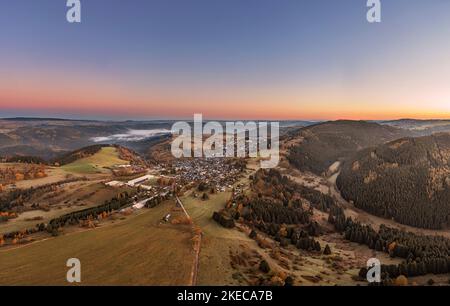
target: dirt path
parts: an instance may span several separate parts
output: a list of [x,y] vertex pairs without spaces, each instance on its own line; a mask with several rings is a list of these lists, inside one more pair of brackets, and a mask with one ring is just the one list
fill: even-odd
[[228,229],[224,228],[212,219],[213,212],[222,209],[231,195],[231,192],[225,192],[217,194],[210,195],[210,199],[206,201],[187,195],[181,198],[183,204],[196,226],[200,227],[202,232],[201,243],[201,248],[198,254],[198,261],[196,281],[196,285],[240,285],[232,276],[235,272],[230,265],[230,258],[228,255],[230,251],[237,251],[241,249],[240,245],[253,242],[245,234],[235,229]]
[[[199,267],[199,260],[201,248],[202,234],[200,231],[199,233],[195,235],[193,239],[194,243],[193,247],[194,251],[194,259],[191,272],[190,285],[193,286],[197,285],[197,279]],[[184,213],[188,219],[192,220],[193,231],[195,234],[195,230],[196,226],[192,219],[186,210],[182,202],[178,196],[176,196],[176,200],[177,204],[181,207]]]

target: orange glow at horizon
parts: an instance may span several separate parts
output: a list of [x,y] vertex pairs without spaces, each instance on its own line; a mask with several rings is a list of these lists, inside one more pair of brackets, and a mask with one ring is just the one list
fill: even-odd
[[450,119],[450,93],[443,87],[424,87],[419,91],[413,92],[400,88],[393,93],[385,94],[370,88],[355,90],[347,89],[341,86],[312,86],[308,88],[295,88],[291,87],[279,88],[220,88],[176,87],[172,89],[153,87],[127,83],[117,79],[107,79],[96,76],[83,77],[77,74],[65,76],[54,72],[38,73],[21,72],[9,77],[0,77],[0,110],[23,111],[34,110],[95,116],[116,116],[126,118],[164,117],[169,118],[192,118],[194,113],[202,113],[205,118],[218,119],[305,120],[335,120],[340,119],[363,120],[384,120],[405,118],[420,119]]

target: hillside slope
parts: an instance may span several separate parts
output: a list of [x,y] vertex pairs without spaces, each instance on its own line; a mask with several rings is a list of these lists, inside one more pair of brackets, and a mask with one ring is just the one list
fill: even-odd
[[437,229],[448,227],[450,219],[450,160],[450,134],[435,134],[435,135],[416,138],[405,138],[359,152],[356,156],[344,164],[336,183],[345,199],[353,201],[356,207],[363,209],[375,215],[387,218],[394,218],[397,222],[418,227]]
[[192,234],[189,226],[183,225],[159,224],[160,219],[173,207],[173,203],[165,202],[159,206],[137,215],[133,215],[109,225],[92,230],[72,233],[49,239],[12,249],[0,251],[0,285],[72,285],[65,280],[68,269],[65,264],[69,258],[77,258],[81,261],[82,271],[82,285],[190,285],[190,276],[193,258],[192,245]]
[[135,152],[127,148],[117,145],[92,145],[94,146],[85,147],[64,155],[52,161],[52,164],[57,164],[67,171],[77,173],[94,173],[103,172],[106,168],[110,168],[114,166],[129,164],[145,168],[146,164],[145,160]]
[[368,147],[394,140],[403,137],[411,135],[411,132],[388,126],[383,126],[376,123],[361,121],[356,121],[340,120],[342,121],[327,122],[304,128],[290,133],[285,138],[285,142],[290,142],[294,143],[288,149],[288,159],[291,164],[300,170],[305,171],[309,171],[319,175],[326,171],[332,164],[338,160],[346,159],[359,150]]

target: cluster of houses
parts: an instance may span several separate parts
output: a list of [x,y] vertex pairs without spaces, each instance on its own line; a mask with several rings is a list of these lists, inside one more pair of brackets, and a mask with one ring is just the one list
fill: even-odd
[[[213,189],[217,192],[223,192],[232,188],[242,175],[242,170],[222,158],[195,158],[191,159],[181,159],[176,161],[170,165],[164,166],[160,165],[158,170],[153,168],[151,173],[147,170],[146,174],[128,181],[120,181],[116,180],[105,182],[105,186],[116,187],[121,187],[126,186],[139,189],[139,193],[132,207],[136,209],[140,209],[144,207],[151,207],[155,206],[163,200],[173,196],[175,190],[186,190],[199,185],[200,183],[206,186],[209,190]],[[239,187],[237,191],[233,189],[236,193],[241,191]]]
[[239,178],[241,174],[241,170],[235,167],[231,163],[227,163],[225,159],[221,158],[195,158],[193,159],[185,159],[177,160],[172,166],[175,171],[173,176],[178,185],[185,187],[193,186],[202,183],[215,188],[217,192],[222,192],[229,188],[231,188]]

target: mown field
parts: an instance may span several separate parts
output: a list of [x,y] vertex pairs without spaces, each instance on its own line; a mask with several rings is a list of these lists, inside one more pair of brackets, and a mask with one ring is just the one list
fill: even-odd
[[201,227],[203,233],[202,244],[199,261],[199,267],[197,285],[243,285],[236,280],[232,276],[235,271],[231,267],[229,253],[231,250],[236,251],[240,250],[242,244],[247,244],[253,242],[244,234],[235,229],[226,229],[212,219],[213,212],[222,209],[231,196],[231,192],[225,192],[213,195],[210,195],[210,199],[206,201],[190,196],[186,196],[181,199],[187,211],[192,218],[195,224]]
[[173,202],[167,202],[155,208],[141,211],[138,215],[128,216],[126,220],[117,220],[114,224],[108,225],[92,230],[73,233],[23,246],[13,249],[0,250],[0,285],[71,285],[65,281],[68,269],[65,264],[69,258],[78,258],[81,262],[81,271],[82,285],[185,285],[189,283],[193,257],[190,226],[181,225],[159,224],[159,220],[174,206]]
[[91,156],[77,160],[69,164],[62,166],[61,168],[68,172],[76,173],[81,174],[92,174],[96,173],[103,172],[108,168],[115,165],[128,164],[130,162],[120,159],[116,148],[112,147],[104,147],[97,153]]

